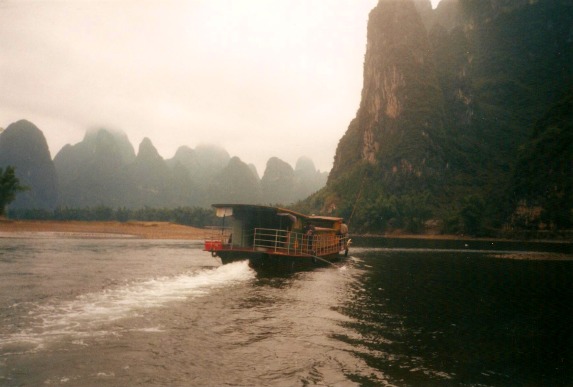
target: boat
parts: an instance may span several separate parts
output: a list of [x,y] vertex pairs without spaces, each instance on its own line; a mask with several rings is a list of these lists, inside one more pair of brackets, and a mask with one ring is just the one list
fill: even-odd
[[250,266],[254,268],[269,267],[279,267],[293,269],[329,265],[348,254],[350,243],[348,236],[348,229],[342,218],[323,216],[306,215],[290,210],[278,207],[244,204],[213,204],[217,217],[222,218],[222,227],[213,227],[210,235],[205,239],[204,250],[210,252],[213,257],[220,257],[222,264],[249,259]]

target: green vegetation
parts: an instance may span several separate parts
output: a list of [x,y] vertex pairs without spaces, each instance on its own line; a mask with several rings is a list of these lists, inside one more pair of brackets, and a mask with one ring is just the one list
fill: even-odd
[[11,166],[8,166],[4,169],[0,167],[0,216],[3,216],[5,212],[6,206],[15,200],[17,192],[25,191],[29,188],[21,185],[19,180],[15,174],[15,168]]
[[59,208],[54,210],[36,209],[15,209],[7,211],[11,219],[28,220],[28,219],[41,220],[63,220],[86,221],[117,221],[121,222],[134,221],[163,221],[197,227],[203,227],[213,225],[217,223],[214,211],[210,209],[195,207],[163,208],[153,208],[147,207],[139,209],[118,208],[116,209],[104,206],[96,206],[98,207],[78,208]]
[[[537,207],[540,211],[539,216],[531,220],[536,227],[556,229],[564,229],[573,227],[573,92],[570,92],[546,113],[535,125],[530,139],[521,147],[513,176],[513,192],[514,207],[532,209]],[[532,227],[531,221],[527,225],[522,216],[514,214],[515,223],[521,223],[521,226]]]
[[[431,60],[415,60],[422,57],[418,50],[425,38],[406,8],[398,10],[398,3],[380,2],[369,22],[369,43],[365,61],[364,84],[360,108],[337,148],[334,165],[326,187],[294,208],[304,211],[342,216],[351,220],[353,232],[427,231],[480,236],[499,236],[503,230],[550,230],[556,234],[573,227],[573,157],[572,138],[573,42],[570,37],[573,23],[573,4],[560,0],[530,2],[507,1],[500,4],[485,0],[461,0],[441,4],[443,10],[450,6],[445,23],[436,16],[435,24],[427,23]],[[393,98],[400,103],[400,115],[389,117],[385,112],[388,90],[380,85],[395,85]],[[403,77],[404,83],[394,83],[393,68]],[[391,23],[399,23],[396,30]]]

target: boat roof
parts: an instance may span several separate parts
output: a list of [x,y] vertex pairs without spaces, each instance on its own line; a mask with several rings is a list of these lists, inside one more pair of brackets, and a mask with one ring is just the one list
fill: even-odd
[[307,215],[288,209],[277,207],[260,205],[244,204],[212,204],[212,207],[217,208],[230,208],[243,210],[255,212],[268,212],[290,214],[304,219],[313,220],[321,220],[330,221],[334,222],[343,220],[339,217]]

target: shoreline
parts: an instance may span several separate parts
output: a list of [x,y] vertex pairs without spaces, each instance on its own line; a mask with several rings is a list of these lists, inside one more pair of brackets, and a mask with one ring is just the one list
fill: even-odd
[[0,224],[0,238],[26,236],[50,237],[91,238],[128,238],[151,239],[165,239],[202,240],[208,234],[209,230],[167,222],[155,221],[150,222],[142,221],[130,221],[126,222],[110,221],[63,221],[41,220],[17,220],[1,219]]
[[[88,221],[66,220],[20,220],[0,218],[0,233],[21,233],[25,232],[32,233],[38,232],[45,233],[82,234],[91,234],[102,237],[102,233],[117,237],[121,235],[129,237],[138,237],[146,239],[154,238],[161,239],[203,239],[210,233],[210,229],[193,227],[165,221],[128,221],[124,222],[114,221]],[[573,244],[573,241],[565,239],[525,239],[473,237],[464,235],[446,234],[411,234],[398,232],[400,233],[374,234],[349,234],[353,238],[371,238],[428,240],[445,241],[487,241],[510,242],[543,243]]]
[[[203,241],[212,233],[211,229],[199,228],[161,221],[129,221],[125,222],[111,221],[64,221],[42,220],[22,220],[0,219],[0,239],[11,238],[66,238],[89,239],[150,239]],[[454,235],[440,235],[432,234],[420,235],[399,233],[395,234],[378,235],[372,234],[350,235],[351,238],[360,239],[373,239],[389,241],[391,246],[400,247],[402,241],[406,242],[415,240],[429,244],[435,248],[445,243],[449,245],[453,243],[474,242],[481,243],[488,242],[508,244],[517,244],[521,243],[534,244],[545,244],[569,246],[573,245],[572,241],[552,240],[530,240],[524,241],[508,239],[482,238]],[[491,252],[494,257],[502,259],[539,260],[564,260],[573,261],[573,254],[569,253],[570,247],[565,251],[559,252],[539,251],[538,257],[532,257],[532,251],[508,251],[507,253]]]

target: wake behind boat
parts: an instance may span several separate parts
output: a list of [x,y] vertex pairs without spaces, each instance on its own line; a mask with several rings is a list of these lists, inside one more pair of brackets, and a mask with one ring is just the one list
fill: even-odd
[[348,229],[342,218],[304,215],[287,209],[276,207],[242,204],[214,204],[217,216],[222,218],[222,227],[213,229],[212,235],[206,239],[204,249],[216,257],[220,257],[223,264],[248,259],[252,267],[284,267],[292,269],[330,264],[340,258],[341,253],[347,256],[350,243],[348,236]]

